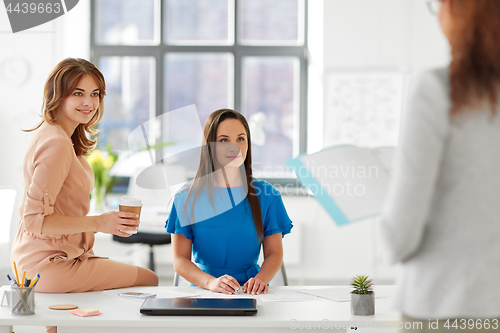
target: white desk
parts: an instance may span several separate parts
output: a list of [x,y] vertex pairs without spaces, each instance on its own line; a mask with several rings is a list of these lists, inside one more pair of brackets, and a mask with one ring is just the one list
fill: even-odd
[[[303,331],[308,325],[317,325],[315,330],[321,329],[319,325],[328,325],[328,332],[351,332],[351,326],[359,326],[355,332],[377,332],[394,333],[397,329],[365,329],[368,324],[378,322],[391,323],[395,326],[400,317],[396,311],[392,310],[394,286],[378,286],[376,290],[377,295],[384,295],[389,297],[376,299],[376,314],[372,316],[352,316],[350,312],[350,302],[339,302],[318,298],[314,301],[300,302],[267,302],[257,299],[258,313],[254,316],[230,316],[224,317],[204,316],[148,316],[140,314],[139,309],[143,303],[99,292],[68,294],[36,294],[35,316],[11,316],[8,307],[0,307],[0,333],[11,333],[11,325],[34,326],[58,326],[58,333],[106,332],[111,333],[146,332],[150,333],[159,332],[215,332],[219,333],[248,332],[282,332]],[[81,308],[91,307],[99,309],[103,315],[92,317],[78,317],[63,311],[50,310],[47,306],[62,303],[76,304]],[[325,287],[303,287],[270,287],[274,292],[286,295],[293,293],[298,289],[317,289]],[[176,290],[195,293],[198,287],[158,287],[167,290]],[[9,286],[5,286],[0,289],[1,295]],[[345,290],[349,287],[333,287]]]

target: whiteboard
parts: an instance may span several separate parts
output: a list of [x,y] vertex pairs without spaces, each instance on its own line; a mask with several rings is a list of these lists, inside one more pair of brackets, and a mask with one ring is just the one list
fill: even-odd
[[398,145],[400,123],[408,76],[406,70],[369,70],[363,71],[333,71],[327,72],[325,85],[326,99],[324,118],[324,147],[346,144],[367,147],[394,147]]

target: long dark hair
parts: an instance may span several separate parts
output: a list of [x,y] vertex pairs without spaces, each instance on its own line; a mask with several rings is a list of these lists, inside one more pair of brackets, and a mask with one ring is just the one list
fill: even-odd
[[[251,138],[249,126],[244,116],[234,110],[228,109],[220,109],[210,114],[205,123],[203,131],[204,139],[201,150],[199,166],[195,177],[190,186],[186,189],[188,193],[185,201],[184,210],[190,205],[192,218],[194,214],[194,205],[202,190],[207,188],[207,194],[210,201],[214,207],[213,198],[213,190],[216,179],[215,172],[219,168],[213,144],[216,142],[217,131],[220,123],[227,119],[235,119],[241,122],[245,129],[247,138],[248,148],[246,157],[243,164],[239,167],[245,189],[257,232],[261,242],[263,238],[263,225],[260,204],[254,187],[253,180],[251,145]],[[192,205],[189,204],[191,198],[193,198]]]
[[71,94],[76,87],[79,81],[86,75],[91,75],[99,89],[99,106],[94,115],[87,124],[79,124],[76,128],[71,137],[76,155],[88,155],[90,151],[96,147],[97,143],[97,139],[89,139],[85,133],[93,135],[97,134],[98,130],[94,128],[102,119],[104,112],[104,106],[103,99],[106,94],[104,77],[95,65],[86,60],[78,58],[66,58],[57,64],[50,74],[45,84],[44,90],[43,103],[41,113],[43,119],[38,125],[31,129],[22,131],[28,132],[36,130],[45,122],[54,125],[58,107],[62,104],[63,100]]
[[466,106],[477,106],[485,100],[489,103],[492,115],[496,114],[500,79],[500,1],[494,0],[452,0],[451,7],[451,13],[453,21],[450,42],[452,54],[452,60],[450,66],[450,82],[452,107],[451,112],[452,117],[462,112]]

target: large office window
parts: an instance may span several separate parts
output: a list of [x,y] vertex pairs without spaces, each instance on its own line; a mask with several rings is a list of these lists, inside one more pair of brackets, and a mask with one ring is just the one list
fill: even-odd
[[[188,147],[199,145],[201,141],[199,130],[211,112],[221,108],[232,108],[242,113],[250,123],[254,140],[253,149],[254,171],[258,177],[279,178],[291,176],[284,160],[306,151],[307,27],[307,0],[92,0],[92,59],[102,71],[107,81],[108,94],[105,100],[106,113],[100,126],[100,147],[109,142],[117,150],[129,150],[129,135],[136,127],[147,124],[148,145],[156,145],[156,158],[160,159],[183,152]],[[178,113],[168,113],[191,105],[195,105],[200,122],[185,119]]]

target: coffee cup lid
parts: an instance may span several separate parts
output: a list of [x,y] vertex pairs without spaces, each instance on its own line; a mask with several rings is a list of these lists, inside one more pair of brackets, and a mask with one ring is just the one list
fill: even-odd
[[134,198],[127,196],[122,196],[119,201],[119,205],[125,206],[129,206],[136,207],[142,206],[142,202],[140,199]]

